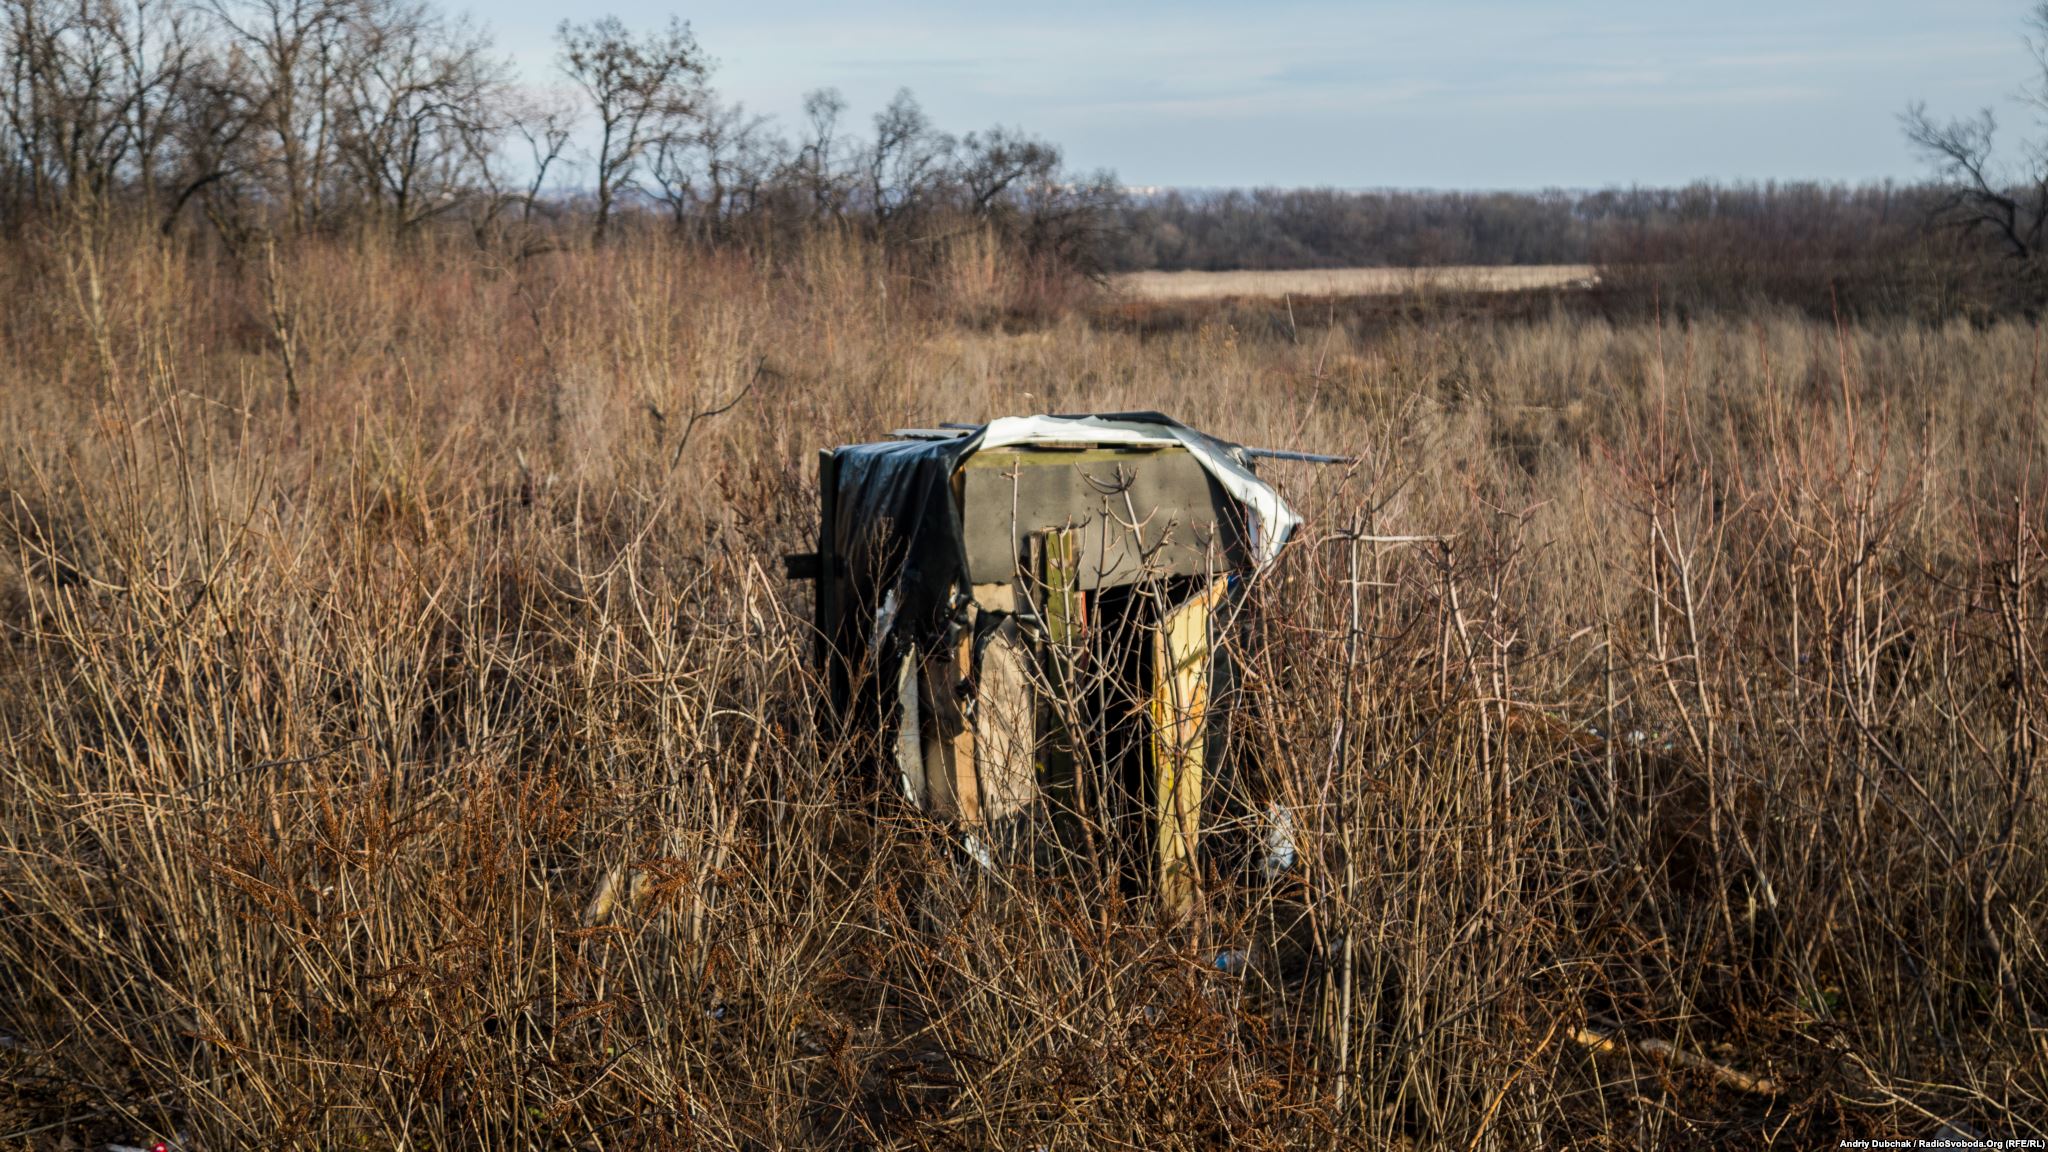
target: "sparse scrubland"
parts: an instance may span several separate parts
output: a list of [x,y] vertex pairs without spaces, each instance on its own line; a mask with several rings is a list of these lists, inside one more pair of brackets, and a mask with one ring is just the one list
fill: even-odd
[[[289,241],[213,257],[144,232],[57,232],[0,250],[0,1137],[18,1148],[169,1138],[179,1147],[1813,1147],[1875,1136],[2042,1136],[2048,1123],[2048,816],[2043,807],[2047,489],[2040,330],[2024,321],[1827,320],[1771,308],[1659,318],[1653,304],[1608,319],[1578,296],[1155,310],[1038,280],[973,232],[909,275],[868,242],[824,228],[769,261],[654,239],[501,254],[446,238]],[[875,774],[864,733],[832,733],[818,715],[807,586],[782,579],[778,556],[811,547],[817,449],[909,425],[1017,413],[1148,408],[1241,442],[1357,455],[1356,467],[1265,466],[1308,522],[1257,588],[1241,747],[1295,813],[1301,855],[1280,879],[1213,871],[1196,921],[1174,924],[1087,872],[983,871]]]

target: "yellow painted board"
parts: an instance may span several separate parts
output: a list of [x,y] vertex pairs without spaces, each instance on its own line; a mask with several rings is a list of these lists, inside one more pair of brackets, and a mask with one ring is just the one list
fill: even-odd
[[1199,875],[1196,853],[1203,785],[1211,646],[1209,621],[1226,585],[1220,580],[1165,615],[1153,637],[1154,679],[1151,703],[1156,806],[1157,884],[1162,906],[1177,914],[1193,906]]
[[1072,528],[1047,530],[1033,538],[1039,569],[1036,574],[1042,585],[1042,613],[1049,640],[1058,645],[1070,645],[1086,627],[1086,593],[1080,589],[1080,533]]

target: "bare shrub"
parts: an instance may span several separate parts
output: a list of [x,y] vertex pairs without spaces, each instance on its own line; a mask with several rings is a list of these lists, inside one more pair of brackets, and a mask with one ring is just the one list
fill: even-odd
[[[2038,334],[2026,325],[1828,325],[1777,313],[1673,327],[1551,314],[1511,323],[1446,314],[1363,328],[1307,314],[1252,329],[1216,311],[1173,330],[1128,330],[1057,310],[1018,330],[905,303],[913,273],[849,231],[820,232],[779,266],[652,240],[502,261],[467,247],[280,246],[272,276],[291,306],[302,404],[292,413],[261,271],[148,248],[107,261],[94,315],[50,252],[0,252],[14,310],[0,322],[0,612],[0,1078],[7,1139],[250,1144],[866,1146],[1700,1146],[1926,1134],[1945,1121],[2000,1135],[2040,1134],[2043,1079],[2042,542]],[[989,875],[868,773],[864,736],[820,727],[802,590],[780,580],[773,558],[809,547],[815,449],[908,423],[1087,409],[1156,408],[1242,441],[1358,454],[1354,469],[1268,466],[1312,525],[1251,592],[1245,712],[1232,761],[1283,796],[1298,834],[1292,870],[1214,857],[1197,926],[1164,922],[1103,876],[1011,867]],[[995,302],[1012,271],[965,242],[944,267]]]

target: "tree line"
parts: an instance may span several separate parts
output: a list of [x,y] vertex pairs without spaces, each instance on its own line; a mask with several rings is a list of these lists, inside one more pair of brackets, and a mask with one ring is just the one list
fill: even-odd
[[1121,238],[1112,258],[1120,269],[1201,270],[1317,267],[1625,263],[1678,258],[1716,244],[1754,244],[1787,258],[1834,257],[1912,246],[1925,234],[1944,193],[1935,187],[1890,184],[1702,183],[1684,187],[1524,192],[1361,191],[1276,188],[1203,192],[1170,191],[1131,200],[1122,213]]
[[1031,253],[1092,268],[1119,194],[1109,173],[1069,173],[1058,145],[1002,126],[957,136],[940,130],[906,89],[860,131],[836,90],[812,91],[794,136],[715,93],[711,59],[684,22],[639,31],[610,16],[559,26],[555,76],[529,84],[495,51],[488,30],[418,0],[0,0],[0,233],[127,215],[165,232],[216,236],[237,247],[254,237],[375,230],[402,237],[445,226],[467,227],[482,237],[515,229],[581,232],[600,243],[623,226],[658,227],[708,243],[761,243],[822,221],[843,224],[904,245],[966,225],[990,226]]
[[1910,313],[1926,316],[2032,311],[2045,296],[2037,261],[1999,242],[2000,230],[1975,224],[1951,180],[1922,183],[1697,183],[1683,187],[1524,192],[1355,191],[1324,189],[1169,191],[1130,197],[1121,210],[1107,264],[1118,271],[1555,264],[1594,265],[1608,302],[1662,303],[1684,307],[1741,307],[1762,300],[1790,303],[1811,312]]
[[[836,90],[810,92],[795,125],[782,126],[718,95],[711,58],[685,22],[638,30],[611,16],[560,25],[550,76],[520,76],[482,27],[421,0],[0,0],[0,235],[137,220],[167,236],[217,239],[235,251],[281,236],[376,233],[402,238],[465,228],[482,242],[552,243],[658,229],[699,244],[774,249],[822,224],[852,229],[912,258],[967,230],[986,229],[1040,267],[1088,275],[1121,270],[1576,263],[1631,269],[1684,267],[1695,281],[1796,280],[1809,293],[1845,279],[1977,281],[2033,299],[2048,295],[2048,150],[2027,150],[2018,168],[1994,163],[1990,114],[1939,122],[1914,105],[1903,124],[1933,175],[1926,185],[1778,183],[1517,193],[1261,189],[1128,195],[1108,172],[1072,172],[1057,144],[1004,125],[958,135],[940,129],[906,89],[862,125]],[[2048,2],[2033,13],[2038,96],[2048,99]]]

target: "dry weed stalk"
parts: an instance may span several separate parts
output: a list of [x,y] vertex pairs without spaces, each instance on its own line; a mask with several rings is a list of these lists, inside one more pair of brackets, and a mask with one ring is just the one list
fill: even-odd
[[[2029,328],[1830,327],[1781,316],[1618,327],[1570,314],[1503,325],[1451,315],[1367,329],[1311,314],[1151,331],[1048,306],[985,246],[961,242],[958,310],[900,278],[858,242],[825,235],[775,269],[655,244],[503,260],[453,248],[301,245],[245,273],[178,253],[103,245],[84,291],[49,290],[53,265],[25,246],[0,252],[0,414],[4,648],[0,661],[0,1136],[314,1145],[848,1147],[1670,1146],[1923,1132],[1932,1116],[2020,1136],[2048,1118],[2048,861],[2041,793],[2043,519]],[[892,426],[1028,411],[1154,407],[1239,440],[1361,454],[1354,470],[1269,469],[1315,524],[1249,596],[1236,757],[1290,812],[1300,858],[1280,876],[1218,852],[1198,932],[1160,922],[1124,896],[1112,867],[980,869],[869,773],[870,736],[821,727],[800,590],[765,575],[766,558],[807,546],[812,452]],[[1635,1063],[1556,1041],[1595,1030],[1655,1039],[1667,1060]]]

